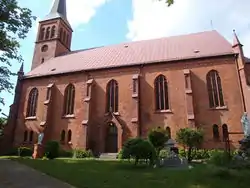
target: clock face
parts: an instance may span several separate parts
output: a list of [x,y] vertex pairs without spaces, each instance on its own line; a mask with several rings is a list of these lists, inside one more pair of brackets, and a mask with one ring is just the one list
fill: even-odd
[[48,49],[48,45],[43,45],[41,49],[42,52],[46,52]]

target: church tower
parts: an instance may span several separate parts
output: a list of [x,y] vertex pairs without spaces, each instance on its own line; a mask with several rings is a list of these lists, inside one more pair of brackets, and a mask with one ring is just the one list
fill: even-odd
[[73,31],[67,19],[66,0],[54,0],[53,6],[49,14],[42,20],[39,23],[37,38],[35,44],[35,46],[33,58],[32,65],[31,69],[33,69],[44,63],[48,60],[70,51],[71,42],[72,36]]

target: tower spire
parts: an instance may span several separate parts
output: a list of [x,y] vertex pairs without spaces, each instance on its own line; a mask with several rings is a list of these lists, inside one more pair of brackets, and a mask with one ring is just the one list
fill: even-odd
[[54,3],[50,12],[42,21],[43,21],[59,18],[63,19],[66,24],[71,28],[69,29],[72,29],[70,24],[67,19],[67,11],[66,0],[54,0]]
[[237,46],[240,45],[238,46],[243,46],[240,42],[235,30],[233,30],[234,37],[233,40],[233,47]]

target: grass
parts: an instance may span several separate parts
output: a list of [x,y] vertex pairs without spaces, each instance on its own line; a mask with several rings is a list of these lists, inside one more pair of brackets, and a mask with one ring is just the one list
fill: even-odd
[[15,158],[12,160],[16,160],[22,163],[45,173],[68,183],[79,188],[147,188],[208,188],[245,188],[249,186],[249,182],[250,172],[246,171],[232,171],[211,168],[208,166],[201,164],[190,170],[183,170],[160,168],[152,168],[143,166],[135,168],[134,165],[127,162],[111,161],[89,160],[58,159],[54,160],[35,160],[24,158]]

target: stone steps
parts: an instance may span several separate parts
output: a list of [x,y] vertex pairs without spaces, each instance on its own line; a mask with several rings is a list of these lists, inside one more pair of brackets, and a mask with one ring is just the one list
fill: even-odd
[[118,153],[102,153],[99,158],[102,159],[108,160],[112,160],[117,159],[117,157]]

